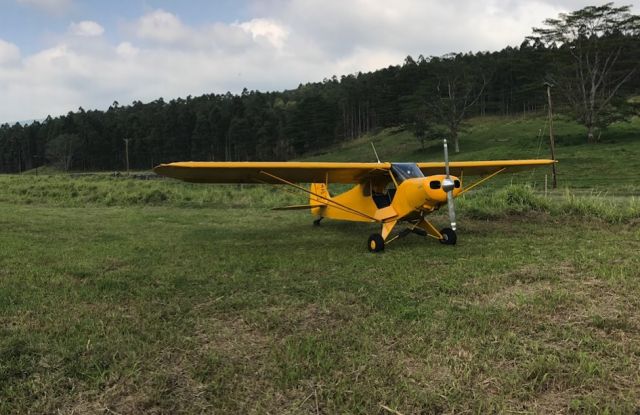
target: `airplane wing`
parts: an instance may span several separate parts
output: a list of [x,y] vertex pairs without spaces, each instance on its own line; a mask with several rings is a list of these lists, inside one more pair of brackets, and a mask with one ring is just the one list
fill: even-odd
[[[353,184],[361,182],[367,178],[382,175],[387,175],[392,163],[354,163],[332,162],[176,162],[167,164],[162,164],[154,168],[155,173],[189,182],[204,183],[258,183],[283,184],[282,179],[292,183],[342,183]],[[519,171],[541,166],[554,164],[554,160],[498,160],[494,161],[466,161],[450,162],[451,174],[459,176],[464,172],[464,176],[490,174],[504,168],[510,172]],[[424,175],[444,174],[444,162],[424,162],[417,163]]]
[[[491,174],[503,169],[508,172],[513,172],[531,169],[537,167],[551,165],[557,161],[546,159],[531,159],[529,160],[503,160],[481,161],[453,161],[449,163],[450,167],[450,171],[452,175],[457,176],[482,175]],[[437,174],[444,174],[445,168],[444,162],[424,162],[417,165],[425,176]]]
[[321,162],[176,162],[167,164],[161,164],[153,169],[155,173],[189,182],[204,183],[258,183],[283,184],[282,179],[294,183],[358,183],[368,177],[388,174],[391,163],[343,163]]

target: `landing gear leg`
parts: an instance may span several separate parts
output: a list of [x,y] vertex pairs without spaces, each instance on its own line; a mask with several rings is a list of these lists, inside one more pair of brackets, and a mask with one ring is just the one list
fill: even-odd
[[423,218],[418,222],[410,229],[415,233],[420,235],[432,237],[441,241],[443,237],[442,233],[437,230],[430,222]]
[[319,217],[319,218],[313,221],[313,226],[319,226],[321,221],[325,218],[323,217]]
[[426,219],[422,218],[411,230],[416,233],[421,234],[425,234],[429,236],[439,240],[441,244],[450,245],[455,245],[457,241],[457,236],[455,231],[450,228],[445,228],[439,231],[428,221]]

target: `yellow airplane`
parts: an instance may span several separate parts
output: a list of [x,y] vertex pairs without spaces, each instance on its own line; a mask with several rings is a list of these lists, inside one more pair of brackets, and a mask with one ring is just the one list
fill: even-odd
[[[155,173],[189,182],[202,183],[247,183],[282,184],[309,194],[309,204],[283,207],[275,210],[288,210],[309,209],[317,218],[313,223],[318,226],[323,218],[352,221],[381,223],[381,232],[372,234],[368,240],[368,249],[372,252],[384,251],[385,245],[412,232],[437,239],[443,244],[454,245],[457,239],[454,199],[500,173],[506,171],[517,171],[555,163],[555,160],[514,160],[449,162],[447,143],[444,139],[444,162],[398,163],[381,163],[376,153],[377,163],[295,162],[177,162],[159,165],[153,169]],[[448,205],[450,227],[439,230],[426,219],[427,215],[439,209],[444,204]],[[330,183],[354,184],[354,188],[333,197],[329,192]],[[462,181],[464,175],[479,175],[484,177],[463,188]],[[390,238],[392,231],[399,222],[406,222],[408,227]],[[309,190],[297,183],[311,183]]]

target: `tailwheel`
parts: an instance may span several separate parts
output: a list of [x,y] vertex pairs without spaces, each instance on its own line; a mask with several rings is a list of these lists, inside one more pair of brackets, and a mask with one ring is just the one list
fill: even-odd
[[457,240],[456,232],[450,228],[445,228],[440,231],[440,232],[442,236],[442,239],[440,239],[440,243],[448,245],[455,245]]
[[370,252],[380,252],[384,250],[384,246],[385,244],[384,239],[383,239],[381,234],[375,233],[371,235],[370,236],[368,240],[368,248]]
[[319,218],[313,221],[313,225],[316,226],[320,226],[321,221],[325,218],[323,217],[319,217]]

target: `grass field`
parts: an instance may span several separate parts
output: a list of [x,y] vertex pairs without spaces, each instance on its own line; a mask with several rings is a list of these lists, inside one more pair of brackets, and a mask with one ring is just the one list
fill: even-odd
[[[61,176],[0,176],[0,414],[33,413],[91,414],[300,413],[319,414],[510,413],[636,413],[640,407],[640,202],[637,198],[561,190],[546,198],[527,186],[492,187],[458,201],[459,243],[453,247],[414,235],[390,244],[383,255],[371,255],[365,248],[366,236],[378,230],[374,225],[330,222],[314,228],[306,212],[271,212],[271,207],[305,200],[270,187],[198,186],[163,180],[139,180],[103,175],[75,177]],[[606,163],[616,158],[615,147],[627,148],[614,173],[630,175],[638,145],[619,130],[614,142],[575,147],[575,161],[599,157]],[[382,133],[378,152],[397,150],[389,159],[414,153],[406,135]],[[493,158],[468,139],[463,143],[476,158]],[[359,154],[368,141],[360,139],[339,151]],[[501,158],[536,156],[500,146]],[[594,164],[586,176],[597,189],[600,169]],[[634,183],[615,190],[634,194]],[[433,220],[444,226],[447,217],[437,214]],[[440,158],[439,146],[432,144],[433,157]],[[407,149],[392,144],[407,138]]]

